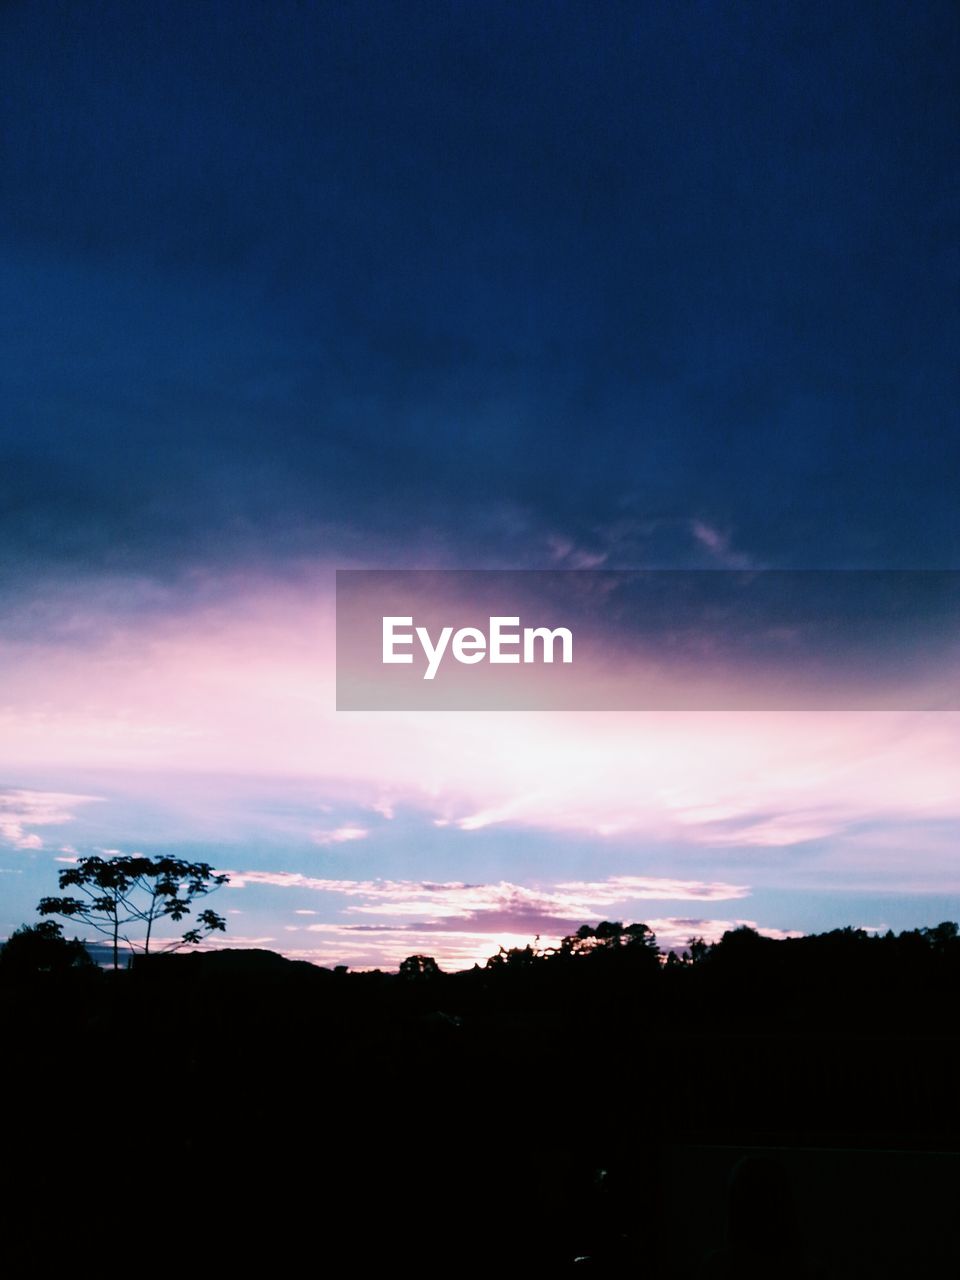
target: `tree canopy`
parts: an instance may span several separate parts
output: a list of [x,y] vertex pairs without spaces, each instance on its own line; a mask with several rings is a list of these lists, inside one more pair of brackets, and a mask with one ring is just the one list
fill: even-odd
[[69,940],[64,937],[61,924],[51,920],[44,920],[35,925],[24,924],[14,931],[0,949],[0,969],[7,973],[24,974],[56,972],[93,967],[93,963],[83,943],[76,938]]
[[[111,940],[114,969],[118,968],[121,941],[133,952],[139,947],[145,955],[149,953],[155,926],[164,919],[178,923],[191,913],[193,902],[229,881],[226,874],[216,874],[210,864],[163,856],[152,858],[137,854],[111,857],[85,856],[59,873],[59,889],[77,888],[83,896],[45,896],[37,907],[41,915],[56,915],[85,923]],[[195,927],[186,930],[180,938],[164,945],[168,949],[200,942],[205,935],[227,928],[224,918],[208,908],[197,913]],[[128,929],[142,927],[144,936],[132,939]]]
[[437,962],[433,957],[420,954],[416,954],[408,957],[400,963],[398,971],[401,977],[417,979],[428,978],[440,974],[441,971]]

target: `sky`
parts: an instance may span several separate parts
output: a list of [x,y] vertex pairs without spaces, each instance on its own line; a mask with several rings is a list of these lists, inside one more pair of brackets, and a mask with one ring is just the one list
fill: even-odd
[[918,708],[877,711],[336,712],[333,573],[340,569],[960,570],[958,150],[960,143],[960,15],[951,4],[429,3],[326,5],[112,1],[86,6],[40,1],[0,9],[0,175],[0,937],[30,919],[70,859],[108,849],[205,859],[232,876],[214,900],[229,922],[223,944],[268,947],[319,963],[390,967],[420,951],[455,969],[539,935],[543,945],[600,918],[646,921],[666,946],[747,922],[776,936],[846,925],[898,929],[960,918],[958,712]]

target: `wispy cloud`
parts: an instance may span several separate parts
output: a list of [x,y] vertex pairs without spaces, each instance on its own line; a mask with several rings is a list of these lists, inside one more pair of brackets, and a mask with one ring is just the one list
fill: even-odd
[[95,801],[99,797],[77,794],[21,789],[0,789],[0,840],[18,849],[30,850],[43,848],[43,840],[40,835],[27,828],[66,824],[74,819],[73,809],[81,805]]
[[694,935],[712,939],[748,920],[648,913],[651,903],[687,902],[703,904],[748,898],[750,887],[741,883],[621,874],[595,880],[565,880],[547,884],[525,885],[504,880],[493,882],[319,878],[293,871],[230,871],[232,889],[263,886],[329,895],[328,904],[318,909],[299,907],[292,914],[304,918],[300,924],[285,926],[285,932],[322,940],[313,948],[284,949],[285,953],[323,964],[344,963],[361,967],[393,967],[409,954],[428,950],[445,968],[460,968],[484,961],[500,947],[524,946],[538,938],[540,947],[553,947],[582,924],[609,918],[646,922],[657,933],[664,948],[682,947]]
[[799,812],[760,818],[744,815],[727,822],[703,823],[700,829],[713,845],[757,846],[774,848],[791,846],[825,838],[843,831],[848,822],[842,814]]
[[312,842],[321,846],[333,845],[351,842],[366,838],[370,834],[368,829],[359,825],[348,824],[329,830],[318,830],[311,833]]
[[[481,934],[451,929],[443,933],[408,930],[359,930],[341,925],[317,926],[310,931],[307,945],[297,946],[293,936],[283,951],[287,956],[326,966],[345,964],[356,969],[386,968],[395,970],[403,959],[412,954],[432,954],[444,970],[454,971],[482,964],[500,948],[523,947],[532,941],[532,936],[526,933]],[[540,938],[547,946],[550,940]]]
[[[237,890],[251,885],[304,890],[342,896],[348,901],[340,906],[341,918],[371,917],[371,923],[353,927],[364,929],[416,929],[427,933],[460,931],[491,936],[508,933],[530,937],[536,934],[560,937],[584,923],[612,913],[636,914],[641,903],[676,901],[710,902],[735,900],[748,896],[750,888],[741,884],[623,875],[596,881],[570,881],[547,886],[527,886],[505,881],[490,883],[324,879],[291,872],[244,871],[231,873],[230,885]],[[329,925],[321,923],[304,926],[310,931],[323,931]],[[316,914],[303,910],[296,914]]]
[[558,567],[575,570],[585,570],[599,568],[608,560],[609,553],[604,550],[594,550],[579,546],[571,539],[560,535],[549,535],[546,540],[551,558]]
[[701,519],[693,519],[690,523],[690,530],[697,543],[709,552],[722,568],[743,570],[758,567],[752,557],[734,550],[731,545],[731,538],[729,534],[720,530]]
[[[563,932],[529,931],[504,923],[500,928],[480,931],[450,922],[441,928],[426,927],[421,924],[391,925],[316,924],[302,931],[309,935],[309,945],[297,946],[294,939],[283,949],[286,955],[326,966],[345,964],[358,969],[395,968],[410,954],[431,954],[448,972],[483,964],[502,947],[506,949],[534,944],[541,951],[558,946]],[[708,942],[718,941],[723,933],[743,925],[757,929],[763,936],[778,938],[802,936],[799,932],[760,927],[752,919],[684,917],[648,917],[645,922],[655,932],[661,950],[683,952],[693,937],[701,937]]]
[[[366,827],[357,813],[417,810],[468,833],[496,825],[727,847],[738,844],[777,848],[832,834],[840,839],[863,820],[956,820],[960,811],[955,782],[960,717],[948,713],[822,712],[588,713],[515,716],[394,712],[343,719],[334,710],[332,600],[320,567],[287,584],[250,579],[226,601],[176,619],[152,619],[149,632],[132,619],[116,623],[110,646],[68,650],[38,642],[4,654],[5,704],[0,709],[0,762],[21,768],[55,759],[90,766],[148,766],[158,778],[165,767],[187,773],[257,778],[311,777],[352,806],[315,830],[319,847],[335,847]],[[140,732],[163,717],[179,729],[170,739]],[[719,548],[723,537],[704,526],[700,534]],[[209,819],[209,797],[192,802]],[[223,823],[234,820],[230,805],[224,804]],[[36,832],[22,822],[20,839]]]
[[557,885],[557,891],[573,895],[582,895],[581,900],[601,905],[619,902],[645,900],[687,900],[712,901],[736,899],[749,896],[749,887],[721,882],[709,882],[658,877],[642,877],[630,875],[618,875],[596,882],[563,882]]

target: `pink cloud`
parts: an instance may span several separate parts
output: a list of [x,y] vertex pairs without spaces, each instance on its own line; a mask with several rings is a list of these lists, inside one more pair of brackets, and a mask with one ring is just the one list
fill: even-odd
[[[461,830],[465,836],[495,824],[592,835],[615,841],[651,840],[725,850],[737,845],[775,849],[817,838],[843,844],[864,819],[905,824],[960,820],[955,768],[960,754],[960,714],[947,712],[672,712],[479,714],[383,713],[336,714],[331,574],[322,566],[305,566],[300,577],[277,582],[248,575],[179,615],[121,622],[115,604],[123,583],[70,605],[87,619],[88,642],[9,644],[2,657],[4,700],[0,708],[0,768],[102,767],[147,776],[164,772],[256,778],[305,777],[381,815],[402,805]],[[40,837],[13,812],[4,829],[9,842]],[[703,525],[700,538],[720,549],[723,535]],[[332,846],[349,839],[334,828],[317,833]],[[210,811],[202,791],[193,802],[199,821]]]
[[730,536],[702,520],[694,519],[690,522],[690,530],[695,540],[713,556],[724,569],[748,569],[757,567],[756,561],[749,555],[733,551]]
[[366,838],[369,834],[368,829],[357,825],[347,824],[328,831],[314,831],[311,837],[314,843],[321,846],[346,843]]
[[[285,954],[325,964],[394,968],[405,956],[421,951],[434,955],[445,969],[457,969],[483,962],[499,948],[530,945],[538,936],[540,948],[552,947],[582,924],[610,918],[645,922],[654,930],[663,949],[683,949],[691,935],[712,941],[741,924],[758,927],[749,919],[649,915],[645,904],[680,900],[701,903],[738,900],[750,894],[746,885],[662,877],[619,875],[593,881],[565,881],[535,887],[504,881],[486,883],[333,879],[279,871],[231,871],[233,888],[255,885],[339,895],[349,899],[339,920],[323,920],[286,927],[286,932],[300,932],[323,941],[311,949],[284,950]],[[770,937],[800,936],[790,931],[759,929]],[[324,913],[301,908],[294,914],[315,917]]]
[[[237,889],[253,885],[336,894],[350,899],[340,923],[320,922],[304,926],[309,933],[326,933],[332,928],[396,936],[396,946],[403,946],[398,935],[412,933],[437,938],[435,945],[444,946],[449,933],[486,938],[523,937],[529,941],[536,935],[557,941],[584,923],[608,916],[636,919],[644,913],[640,904],[655,901],[715,902],[747,897],[747,886],[722,883],[624,875],[593,882],[575,881],[534,888],[505,881],[490,883],[327,879],[286,872],[246,871],[231,873],[230,885]],[[315,911],[301,910],[295,914],[316,915]]]
[[23,789],[9,789],[0,792],[0,839],[18,849],[25,850],[41,849],[44,842],[38,833],[27,831],[28,827],[62,825],[73,820],[74,816],[72,810],[81,805],[95,801],[98,797],[66,793]]
[[[533,940],[528,933],[480,934],[450,930],[441,935],[412,931],[373,934],[353,931],[344,926],[331,925],[315,927],[311,936],[313,944],[308,947],[283,949],[287,956],[330,967],[344,963],[355,969],[387,968],[396,969],[402,960],[412,954],[432,954],[444,970],[455,971],[482,964],[502,946],[506,949],[525,946]],[[544,946],[560,939],[541,939]]]
[[[357,969],[385,968],[394,969],[410,954],[430,954],[448,972],[483,964],[502,947],[506,949],[531,945],[541,953],[558,946],[563,932],[525,931],[507,926],[482,932],[452,926],[439,929],[426,929],[417,925],[403,927],[318,924],[306,930],[316,942],[310,947],[284,948],[284,955],[327,966],[345,964]],[[685,950],[691,937],[701,937],[708,942],[718,941],[723,933],[743,925],[757,929],[755,921],[738,918],[725,919],[672,917],[656,917],[645,920],[656,935],[661,951]],[[763,937],[782,938],[803,936],[797,931],[757,928]]]

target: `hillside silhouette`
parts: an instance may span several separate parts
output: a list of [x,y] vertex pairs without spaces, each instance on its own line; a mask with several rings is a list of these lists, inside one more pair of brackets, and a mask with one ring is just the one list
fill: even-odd
[[28,1258],[56,1221],[65,1241],[81,1241],[108,1212],[110,1249],[137,1258],[157,1225],[172,1258],[287,1269],[305,1252],[321,1275],[407,1266],[421,1275],[598,1273],[655,1276],[826,1276],[957,1274],[960,1253],[955,1209],[960,1163],[957,998],[960,988],[960,937],[953,923],[881,937],[850,929],[776,942],[744,927],[664,959],[644,925],[585,927],[545,955],[530,947],[501,952],[484,967],[447,975],[427,956],[410,957],[398,973],[331,971],[262,951],[224,950],[141,957],[126,971],[0,963],[0,982],[12,1116],[4,1165],[4,1241]]

